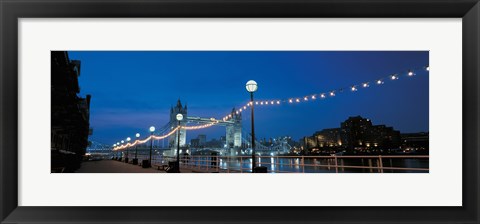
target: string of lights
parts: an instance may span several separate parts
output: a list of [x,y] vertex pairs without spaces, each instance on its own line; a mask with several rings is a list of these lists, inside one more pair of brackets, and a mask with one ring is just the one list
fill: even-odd
[[182,127],[183,129],[188,130],[196,130],[210,127],[220,122],[218,121],[214,121],[214,122],[202,125],[196,126],[188,126]]
[[119,145],[114,144],[114,150],[121,150],[127,148],[132,147],[139,144],[143,144],[149,141],[153,138],[155,140],[159,140],[164,139],[172,135],[173,134],[180,128],[187,130],[196,130],[210,127],[218,123],[220,121],[213,121],[212,123],[204,124],[205,125],[191,126],[178,126],[166,134],[161,136],[154,135],[150,135],[150,136],[142,140],[136,140],[132,143],[128,143]]
[[164,138],[168,137],[177,131],[181,126],[177,126],[177,127],[173,129],[168,133],[162,136],[159,136],[151,135],[153,139],[158,140],[164,139]]
[[[235,112],[227,114],[222,120],[225,122],[231,119],[236,114],[240,114],[254,103],[257,106],[262,106],[288,104],[295,104],[305,102],[314,101],[318,99],[323,99],[335,97],[337,94],[347,92],[355,92],[363,88],[367,88],[373,85],[381,86],[382,85],[389,81],[395,81],[403,77],[412,77],[416,75],[416,71],[423,69],[429,73],[430,67],[425,65],[424,67],[412,69],[403,72],[391,74],[377,79],[355,84],[347,87],[339,88],[319,93],[316,93],[300,97],[294,97],[279,99],[262,100],[248,103],[240,107]],[[123,140],[119,143],[113,145],[113,150],[120,150],[140,144],[143,144],[147,142],[152,138],[156,140],[160,140],[168,137],[175,133],[180,128],[187,130],[196,130],[210,127],[219,123],[219,120],[212,120],[211,123],[195,126],[179,126],[162,136],[152,135],[142,140],[137,140],[132,143],[123,144]],[[171,123],[167,123],[164,127],[169,127]],[[162,132],[168,129],[164,128],[161,132]]]
[[380,86],[388,82],[399,80],[400,78],[405,77],[410,78],[416,76],[418,70],[423,70],[428,72],[431,68],[428,66],[424,66],[418,68],[410,69],[406,71],[395,73],[373,80],[371,80],[351,85],[346,87],[334,89],[318,93],[309,94],[309,95],[286,98],[279,99],[261,100],[246,103],[233,113],[229,113],[221,119],[225,121],[232,119],[235,114],[239,114],[244,111],[254,103],[255,106],[269,106],[287,104],[296,104],[298,103],[315,101],[319,99],[323,99],[330,98],[334,97],[341,93],[348,92],[356,92],[361,89],[368,88],[373,85]]

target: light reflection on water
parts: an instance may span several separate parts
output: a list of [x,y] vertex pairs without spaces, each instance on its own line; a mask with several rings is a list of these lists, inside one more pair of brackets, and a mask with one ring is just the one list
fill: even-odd
[[272,156],[270,159],[270,170],[275,171],[276,170],[276,166],[274,165],[276,165],[275,162],[276,162],[274,158]]
[[[280,158],[274,156],[268,157],[256,158],[257,166],[266,166],[269,172],[294,172],[317,173],[335,173],[335,159],[307,158]],[[337,172],[356,173],[376,173],[380,171],[377,168],[379,164],[378,159],[362,159],[354,158],[347,159],[338,159],[336,163],[340,166],[364,166],[364,168],[349,168],[339,167]],[[252,166],[251,158],[245,158],[232,157],[228,158],[222,158],[217,161],[221,170],[228,170],[232,172],[251,172]],[[396,158],[394,159],[384,159],[382,164],[384,168],[393,167],[424,168],[429,168],[429,163],[428,158],[416,158],[402,159]],[[383,173],[396,172],[422,172],[426,173],[429,171],[418,171],[392,170],[384,169]],[[213,165],[217,162],[213,160],[209,161],[198,162],[202,164],[208,164]],[[192,162],[196,164],[197,162]]]

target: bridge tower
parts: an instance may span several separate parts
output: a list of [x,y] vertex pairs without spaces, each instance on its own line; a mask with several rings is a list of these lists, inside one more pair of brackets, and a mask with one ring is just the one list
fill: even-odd
[[[171,129],[175,129],[178,125],[178,120],[176,119],[176,115],[180,113],[181,115],[182,113],[184,120],[180,121],[180,125],[182,126],[186,126],[187,122],[187,105],[183,106],[179,98],[175,107],[171,107],[170,116],[170,121]],[[169,145],[171,149],[170,151],[165,151],[164,154],[166,156],[176,156],[178,133],[180,134],[180,147],[185,147],[186,145],[186,130],[184,129],[180,129],[180,131],[175,133],[170,136],[169,141]]]
[[242,144],[242,118],[241,113],[237,114],[235,108],[233,108],[231,113],[232,117],[231,121],[235,122],[233,123],[235,124],[227,125],[226,128],[226,140],[227,148],[240,148]]

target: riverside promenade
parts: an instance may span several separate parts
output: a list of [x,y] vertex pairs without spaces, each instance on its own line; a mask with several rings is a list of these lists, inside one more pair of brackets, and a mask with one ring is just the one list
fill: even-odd
[[[150,168],[143,168],[138,165],[129,164],[122,162],[114,160],[100,160],[98,161],[88,161],[82,162],[81,167],[74,173],[167,173],[163,170],[159,170],[154,167]],[[185,168],[181,168],[181,173],[192,173],[196,171],[189,169]]]

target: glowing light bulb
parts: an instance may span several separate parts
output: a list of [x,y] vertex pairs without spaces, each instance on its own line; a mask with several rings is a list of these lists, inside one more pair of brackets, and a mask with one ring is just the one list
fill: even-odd
[[413,76],[415,74],[411,71],[410,70],[407,74],[409,75],[407,76]]
[[383,81],[382,80],[378,80],[375,82],[379,85],[383,84]]
[[335,94],[333,90],[331,93],[330,91],[330,96],[335,96]]
[[289,103],[292,103],[294,101],[291,99],[289,99]]
[[306,97],[303,98],[305,99],[303,100],[308,101],[308,98]]
[[323,92],[320,96],[322,97],[320,98],[325,98],[326,97],[324,93]]
[[397,75],[395,74],[391,76],[391,80],[395,80],[398,79]]
[[312,95],[311,99],[312,97],[312,99],[316,99],[315,95]]
[[357,88],[354,86],[352,86],[351,89],[351,91],[357,91]]
[[430,70],[429,66],[426,66],[425,70],[426,69],[428,72]]
[[297,98],[296,101],[297,103],[300,102],[300,99]]
[[280,101],[277,101],[277,104],[280,104]]
[[369,87],[369,84],[368,83],[364,83],[361,85],[365,88]]

